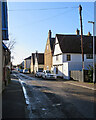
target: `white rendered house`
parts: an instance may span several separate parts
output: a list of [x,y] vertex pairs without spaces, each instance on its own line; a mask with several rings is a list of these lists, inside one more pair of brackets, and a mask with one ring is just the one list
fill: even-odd
[[[80,35],[66,35],[56,34],[55,40],[55,44],[53,58],[53,70],[56,75],[59,76],[63,77],[65,79],[70,79],[70,71],[75,70],[82,70],[82,59],[81,48],[81,44]],[[93,53],[93,49],[92,45],[93,47],[92,40],[93,40],[92,36],[86,36],[88,35],[84,36],[83,35],[83,39],[84,43],[83,42],[84,48],[84,68],[85,70],[89,69],[87,68],[90,64],[92,67],[93,63],[93,58],[92,51]]]

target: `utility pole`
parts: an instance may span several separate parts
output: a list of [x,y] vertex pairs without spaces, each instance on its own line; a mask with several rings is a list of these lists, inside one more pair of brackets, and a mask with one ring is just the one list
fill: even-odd
[[83,33],[82,20],[82,7],[83,6],[79,5],[79,9],[80,19],[81,31],[81,45],[82,57],[82,80],[84,83],[84,59],[83,46]]

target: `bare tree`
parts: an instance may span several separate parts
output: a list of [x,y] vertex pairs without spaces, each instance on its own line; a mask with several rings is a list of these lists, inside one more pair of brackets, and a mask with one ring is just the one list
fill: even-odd
[[12,37],[12,34],[9,34],[10,38],[9,41],[6,41],[4,42],[6,46],[7,46],[10,51],[12,51],[14,48],[15,43],[16,44],[15,38]]

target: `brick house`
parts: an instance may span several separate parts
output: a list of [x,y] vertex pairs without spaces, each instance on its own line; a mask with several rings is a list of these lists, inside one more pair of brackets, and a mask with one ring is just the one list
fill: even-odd
[[52,68],[53,62],[53,58],[54,46],[55,38],[52,38],[51,35],[51,33],[52,35],[51,30],[49,30],[48,35],[48,37],[45,49],[44,56],[44,70],[48,70],[46,69],[51,70]]

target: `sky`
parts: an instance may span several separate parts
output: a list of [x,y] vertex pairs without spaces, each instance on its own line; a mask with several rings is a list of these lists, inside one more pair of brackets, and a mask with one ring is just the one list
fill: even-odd
[[76,34],[76,31],[77,27],[80,31],[80,26],[79,7],[80,3],[82,6],[82,12],[83,30],[83,34],[86,35],[87,35],[89,31],[92,33],[92,24],[89,24],[88,22],[89,20],[94,21],[94,2],[9,2],[8,5],[8,19],[9,35],[9,39],[15,39],[16,43],[12,52],[12,56],[14,56],[14,59],[12,59],[13,64],[15,65],[19,64],[27,57],[31,56],[32,53],[36,52],[36,50],[41,53],[41,52],[44,53],[47,40],[48,36],[48,31],[51,30],[52,32],[52,37],[55,37],[56,34]]

